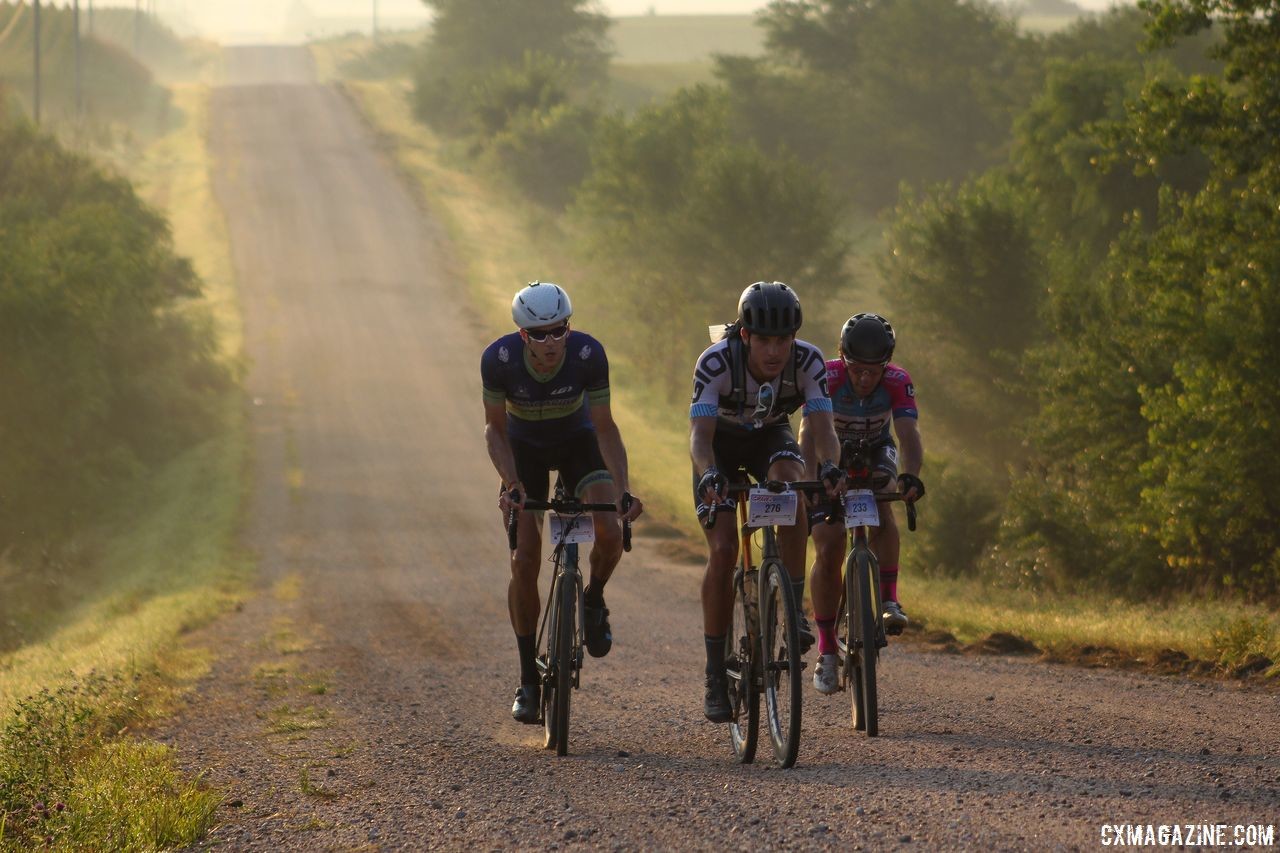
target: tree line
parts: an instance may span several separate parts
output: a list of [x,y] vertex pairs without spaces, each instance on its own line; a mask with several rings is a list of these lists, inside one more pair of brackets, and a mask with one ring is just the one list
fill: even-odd
[[219,422],[219,400],[233,379],[217,354],[211,322],[196,304],[201,285],[189,262],[175,254],[167,221],[138,198],[128,181],[107,174],[87,158],[65,150],[53,136],[40,133],[23,119],[0,119],[0,385],[4,395],[0,423],[0,555],[16,548],[19,555],[44,552],[94,517],[129,482],[210,434]]
[[1280,4],[1274,0],[1153,0],[1090,17],[1050,37],[1022,33],[1008,12],[979,0],[775,0],[758,16],[768,46],[763,57],[718,57],[716,85],[692,87],[628,116],[607,108],[601,94],[608,58],[607,21],[584,0],[431,0],[437,22],[417,61],[416,113],[512,182],[577,236],[583,257],[617,302],[626,358],[680,396],[702,325],[723,315],[742,281],[786,279],[812,302],[845,292],[862,271],[850,247],[849,222],[879,218],[887,237],[873,260],[929,412],[956,448],[936,463],[935,514],[922,546],[931,565],[1050,589],[1097,585],[1138,594],[1207,587],[1270,595],[1280,592],[1280,482],[1275,467],[1278,231]]

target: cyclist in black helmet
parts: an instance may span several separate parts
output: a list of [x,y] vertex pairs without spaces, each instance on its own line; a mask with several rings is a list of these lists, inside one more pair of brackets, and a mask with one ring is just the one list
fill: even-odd
[[[827,380],[832,402],[836,432],[840,439],[866,439],[872,443],[873,488],[883,492],[901,491],[909,503],[923,497],[925,490],[919,475],[923,461],[923,447],[918,425],[918,412],[912,380],[905,370],[891,361],[896,344],[896,334],[887,320],[877,314],[859,313],[848,319],[841,331],[839,359],[828,362]],[[835,629],[841,586],[841,568],[846,552],[846,534],[843,525],[812,525],[816,554],[810,586],[818,632],[819,657],[814,672],[814,689],[828,695],[839,690]],[[880,524],[870,540],[879,564],[885,633],[900,634],[909,622],[898,598],[899,534],[890,502],[879,503]],[[899,448],[889,430],[891,425],[901,447],[901,474],[899,470]],[[801,443],[806,450],[810,445],[810,437],[802,430]]]
[[[833,461],[839,452],[826,385],[826,368],[822,353],[813,345],[794,337],[802,322],[801,304],[792,289],[780,282],[756,282],[742,291],[736,321],[723,329],[723,337],[702,353],[696,364],[690,414],[694,496],[699,517],[704,519],[712,503],[732,507],[735,502],[724,493],[730,476],[743,467],[758,479],[799,480],[804,476],[804,462],[787,416],[803,408],[823,477],[830,482],[833,495],[842,487],[842,476]],[[737,522],[734,512],[719,512],[712,528],[706,531],[709,553],[702,591],[707,662],[704,713],[712,722],[728,722],[732,717],[725,666],[725,644],[731,616],[733,573],[738,551]],[[807,521],[801,512],[795,526],[780,528],[779,543],[783,561],[791,575],[800,610],[803,599]],[[811,646],[815,636],[800,612],[801,652]]]

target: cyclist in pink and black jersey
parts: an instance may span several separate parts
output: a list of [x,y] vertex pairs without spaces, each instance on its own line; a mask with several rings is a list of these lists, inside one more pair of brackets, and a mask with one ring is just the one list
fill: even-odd
[[[890,362],[897,341],[892,326],[880,315],[865,313],[852,316],[841,329],[840,358],[827,363],[827,383],[831,398],[836,431],[841,441],[867,439],[873,447],[872,462],[873,488],[879,492],[901,492],[909,503],[924,497],[925,487],[919,476],[923,461],[923,447],[918,425],[918,410],[911,378],[903,368]],[[846,553],[846,531],[842,525],[811,524],[816,553],[810,586],[818,632],[819,660],[814,675],[815,688],[824,694],[838,690],[835,624],[841,589],[841,569]],[[899,533],[890,502],[879,502],[880,526],[874,530],[870,543],[880,567],[884,625],[888,634],[900,634],[909,622],[898,600]],[[901,446],[901,460],[893,437],[895,433]],[[805,446],[807,437],[802,429],[800,445]]]

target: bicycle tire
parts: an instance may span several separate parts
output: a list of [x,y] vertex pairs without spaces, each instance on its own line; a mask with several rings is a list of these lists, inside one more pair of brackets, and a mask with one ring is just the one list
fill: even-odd
[[728,677],[730,702],[733,709],[733,717],[729,725],[731,744],[738,763],[751,764],[756,754],[759,730],[759,697],[754,672],[758,665],[756,652],[749,631],[748,601],[745,594],[743,569],[739,568],[735,573],[732,588],[733,597],[730,629],[725,643],[726,673]]
[[544,723],[544,749],[554,749],[560,757],[568,752],[571,690],[573,686],[573,640],[577,606],[577,587],[561,574],[554,585],[553,593],[548,604],[553,610],[549,617],[547,654],[548,672],[545,679],[542,699]]
[[869,584],[878,582],[872,570],[874,561],[868,549],[858,548],[853,551],[846,567],[846,597],[848,601],[848,632],[850,651],[854,661],[852,676],[852,719],[855,730],[862,731],[869,737],[878,736],[878,698],[876,676],[878,653],[876,630],[877,621],[873,613],[875,597]]
[[778,559],[766,559],[762,565],[760,586],[761,662],[766,718],[777,761],[783,769],[792,767],[798,755],[802,717],[802,667],[800,655],[796,605],[790,577]]
[[555,715],[557,659],[561,578],[557,576],[553,581],[547,602],[546,623],[544,631],[545,649],[540,658],[543,664],[541,702],[541,716],[544,726],[544,749],[552,749],[556,747],[558,730]]

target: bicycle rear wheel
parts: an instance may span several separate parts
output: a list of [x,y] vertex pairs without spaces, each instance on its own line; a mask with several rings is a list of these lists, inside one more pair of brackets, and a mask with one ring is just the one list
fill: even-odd
[[549,617],[547,659],[548,665],[542,697],[545,736],[544,747],[548,749],[554,748],[559,756],[567,755],[569,736],[570,702],[573,678],[573,643],[577,606],[577,586],[568,578],[562,575],[556,581],[548,606],[554,609]]
[[761,569],[761,603],[760,607],[761,661],[767,723],[777,759],[782,768],[794,766],[798,753],[801,726],[802,692],[802,667],[800,657],[796,606],[790,578],[779,560],[767,559]]
[[730,628],[725,647],[728,687],[733,716],[729,726],[732,744],[736,758],[741,764],[753,763],[756,752],[759,728],[759,696],[754,675],[757,657],[748,629],[749,620],[747,610],[749,603],[744,591],[744,574],[740,567],[734,574],[732,590],[733,597]]
[[852,662],[852,719],[855,730],[865,731],[868,737],[878,736],[878,703],[876,677],[878,654],[876,631],[877,621],[874,614],[875,598],[870,584],[878,581],[873,572],[873,560],[868,550],[860,548],[854,550],[846,564],[847,639],[848,653]]

